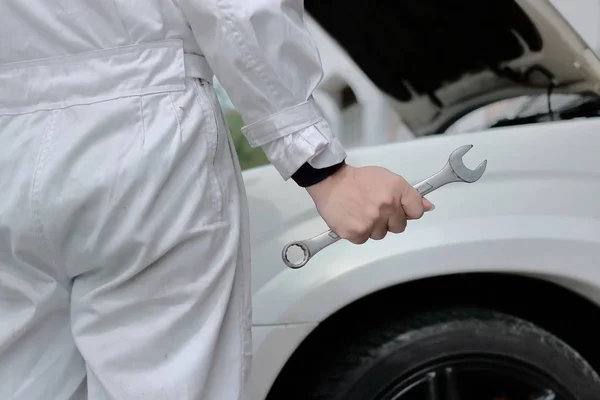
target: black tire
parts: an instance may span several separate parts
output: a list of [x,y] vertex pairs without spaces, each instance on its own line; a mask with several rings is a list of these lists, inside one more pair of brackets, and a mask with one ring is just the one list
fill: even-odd
[[[530,375],[520,370],[534,371],[531,379],[542,379],[545,385],[553,390],[557,397],[545,396],[531,398],[537,400],[600,400],[600,379],[594,370],[576,351],[553,335],[526,321],[500,313],[477,309],[452,309],[418,314],[402,320],[382,321],[375,326],[360,330],[360,334],[337,338],[328,343],[329,348],[323,348],[318,360],[312,359],[309,366],[305,366],[296,372],[289,385],[279,384],[279,394],[272,398],[290,400],[363,400],[396,399],[392,394],[395,385],[420,371],[426,375],[428,366],[448,360],[466,357],[493,360],[500,363],[507,363],[518,372],[519,378]],[[474,382],[461,381],[458,387],[464,394],[454,397],[442,392],[452,390],[448,382],[438,388],[439,397],[432,397],[431,393],[413,391],[413,396],[406,395],[398,399],[464,399],[521,398],[505,393],[490,394],[486,391],[485,396],[475,393],[478,384],[486,386],[475,378]]]

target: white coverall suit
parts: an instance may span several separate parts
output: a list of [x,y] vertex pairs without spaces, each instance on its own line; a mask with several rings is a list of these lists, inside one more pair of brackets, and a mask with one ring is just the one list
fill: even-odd
[[247,205],[234,149],[211,83],[214,72],[247,124],[243,131],[252,146],[261,146],[284,180],[306,161],[318,169],[341,162],[346,154],[315,107],[311,94],[323,76],[317,47],[303,24],[303,0],[1,0],[0,13],[0,400],[132,399],[215,400],[243,399],[251,351],[251,315]]

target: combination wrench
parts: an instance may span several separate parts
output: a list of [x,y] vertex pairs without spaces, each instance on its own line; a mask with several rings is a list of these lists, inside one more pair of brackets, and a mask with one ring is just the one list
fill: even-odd
[[[451,153],[445,166],[440,171],[414,186],[422,197],[443,186],[450,183],[457,182],[473,183],[479,179],[483,174],[487,165],[487,160],[484,160],[478,167],[473,170],[466,167],[463,162],[462,158],[474,145],[465,145],[458,148]],[[282,258],[284,262],[289,268],[296,269],[303,267],[313,256],[326,247],[341,239],[333,230],[329,230],[309,239],[294,241],[285,245],[282,251]],[[297,262],[290,261],[287,253],[290,248],[295,246],[300,248],[303,253],[303,257],[301,261]]]

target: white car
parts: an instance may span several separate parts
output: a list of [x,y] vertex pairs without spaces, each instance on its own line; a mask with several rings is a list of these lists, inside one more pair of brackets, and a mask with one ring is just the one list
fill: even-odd
[[[452,183],[428,195],[437,209],[408,224],[406,232],[356,246],[343,240],[320,251],[301,269],[290,269],[282,262],[281,249],[290,241],[309,238],[327,229],[306,192],[291,181],[285,183],[271,166],[244,171],[250,205],[253,254],[253,326],[254,362],[251,377],[251,400],[587,400],[600,399],[600,299],[600,59],[546,0],[434,0],[382,2],[305,0],[307,11],[344,47],[362,69],[386,94],[418,138],[411,141],[351,150],[347,162],[353,165],[381,165],[416,183],[441,169],[454,149],[470,143],[474,146],[463,160],[471,169],[487,158],[487,170],[477,183]],[[504,99],[532,95],[534,100],[525,110],[476,133],[442,134],[469,112]]]

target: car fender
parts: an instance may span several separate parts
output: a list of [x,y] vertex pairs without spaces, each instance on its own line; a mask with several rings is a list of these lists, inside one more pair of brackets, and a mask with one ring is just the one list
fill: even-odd
[[254,309],[261,312],[254,317],[255,325],[288,324],[319,322],[346,305],[363,297],[388,287],[429,277],[456,273],[497,272],[532,275],[561,284],[590,297],[600,286],[600,276],[597,272],[600,258],[600,219],[568,216],[510,215],[449,219],[435,223],[418,225],[401,235],[391,235],[382,241],[370,241],[362,245],[355,245],[346,241],[337,242],[335,251],[323,250],[300,270],[284,269],[253,295]]
[[288,242],[313,236],[327,229],[304,190],[293,187],[294,182],[278,185],[273,171],[264,170],[247,176],[252,208],[253,264],[253,323],[257,325],[319,322],[350,302],[387,287],[436,275],[470,272],[499,272],[531,274],[572,287],[590,296],[584,285],[599,286],[600,275],[596,271],[600,253],[600,160],[598,156],[600,119],[586,119],[489,130],[485,132],[439,137],[358,150],[349,156],[353,165],[380,165],[403,174],[412,183],[437,171],[450,152],[461,145],[472,143],[476,147],[465,156],[467,166],[477,166],[485,157],[489,166],[481,179],[473,184],[452,183],[426,196],[438,207],[418,220],[409,221],[407,230],[399,235],[389,234],[385,239],[356,245],[344,240],[322,250],[301,269],[291,271],[281,260],[281,249]]

